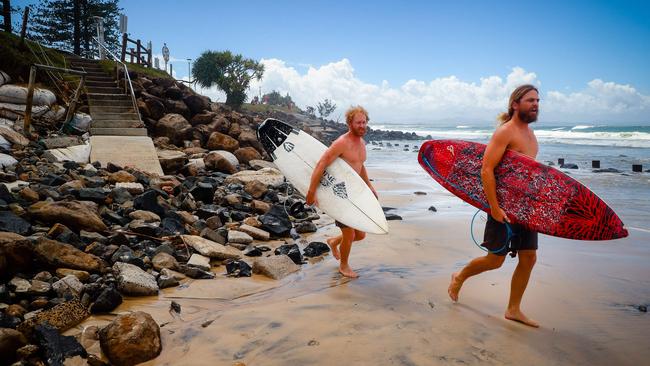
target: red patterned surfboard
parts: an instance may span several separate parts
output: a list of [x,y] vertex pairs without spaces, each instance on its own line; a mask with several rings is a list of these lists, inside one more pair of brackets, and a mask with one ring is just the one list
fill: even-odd
[[[627,237],[628,233],[619,217],[604,201],[579,182],[558,170],[542,164],[522,154],[507,149],[500,163],[495,169],[497,184],[497,196],[500,204],[512,222],[543,234],[578,240],[607,240]],[[421,146],[418,157],[420,165],[442,186],[466,202],[489,213],[488,203],[484,193],[480,175],[482,160],[486,145],[478,143],[458,140],[433,140],[426,142]]]

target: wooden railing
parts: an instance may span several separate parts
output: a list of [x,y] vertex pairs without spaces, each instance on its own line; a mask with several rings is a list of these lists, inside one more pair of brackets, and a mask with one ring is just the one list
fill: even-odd
[[[134,63],[134,57],[135,59],[135,63],[139,65],[143,65],[150,68],[152,67],[152,50],[147,48],[142,45],[141,40],[131,40],[125,32],[122,38],[121,62],[126,62],[126,55],[130,56],[129,63]],[[131,47],[127,52],[128,43],[131,43],[135,45],[135,48]]]

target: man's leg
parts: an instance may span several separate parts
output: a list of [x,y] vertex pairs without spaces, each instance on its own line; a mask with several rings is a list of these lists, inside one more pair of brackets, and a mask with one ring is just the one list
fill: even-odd
[[[335,259],[339,260],[340,258],[339,246],[343,237],[341,234],[337,236],[333,237],[326,240],[327,243],[330,248]],[[355,236],[353,241],[361,241],[366,237],[366,233],[355,229]]]
[[508,307],[505,313],[505,318],[511,320],[517,321],[533,327],[539,327],[539,324],[535,321],[525,316],[520,309],[521,300],[526,289],[531,273],[536,261],[536,250],[518,250],[519,262],[512,276],[510,297]]
[[460,271],[452,274],[450,284],[448,288],[448,294],[453,301],[458,301],[458,295],[464,281],[470,277],[481,273],[488,270],[492,270],[501,267],[505,259],[505,255],[500,256],[489,252],[486,256],[475,258]]
[[355,230],[351,228],[347,227],[342,229],[342,239],[340,243],[340,252],[341,256],[340,261],[339,272],[343,275],[347,277],[355,278],[359,276],[351,269],[348,263],[351,247],[355,237]]

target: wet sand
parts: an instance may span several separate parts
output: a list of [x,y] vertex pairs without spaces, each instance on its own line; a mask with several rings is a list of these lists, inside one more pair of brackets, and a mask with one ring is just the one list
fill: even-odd
[[[598,243],[571,241],[540,235],[539,257],[521,307],[527,315],[541,323],[541,328],[534,329],[503,318],[516,259],[508,258],[502,268],[469,279],[461,290],[459,303],[452,303],[447,294],[450,275],[473,258],[483,254],[469,239],[469,222],[473,211],[458,205],[433,182],[405,176],[396,181],[393,173],[372,168],[369,173],[379,191],[382,205],[394,207],[404,221],[390,221],[390,235],[370,235],[363,241],[353,246],[350,263],[361,277],[353,280],[341,277],[337,271],[337,263],[331,254],[304,266],[300,272],[277,282],[258,276],[237,279],[191,280],[180,288],[164,289],[158,297],[130,298],[114,312],[137,310],[148,311],[161,326],[163,350],[160,356],[145,365],[234,365],[238,362],[248,365],[424,365],[467,364],[590,365],[633,365],[646,363],[649,357],[650,317],[632,305],[650,304],[650,233],[632,229],[627,239]],[[78,333],[88,325],[104,325],[114,316],[107,315],[91,318],[66,334]],[[339,230],[329,224],[307,239],[322,241]],[[168,312],[172,299],[182,306],[181,316]],[[226,272],[222,266],[212,268],[218,274]],[[424,191],[427,195],[414,195],[414,191]],[[439,212],[427,211],[432,204]]]

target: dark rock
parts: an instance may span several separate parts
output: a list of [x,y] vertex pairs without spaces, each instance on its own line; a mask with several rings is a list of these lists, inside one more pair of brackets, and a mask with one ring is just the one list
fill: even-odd
[[11,203],[15,202],[15,199],[13,195],[9,190],[4,184],[0,184],[0,200],[2,200],[8,204]]
[[178,286],[179,285],[179,281],[174,277],[161,274],[157,279],[157,283],[160,289],[161,289]]
[[307,257],[314,257],[319,256],[325,253],[328,253],[330,250],[329,246],[325,243],[321,242],[312,242],[308,244],[308,245],[304,250],[304,256]]
[[136,312],[118,315],[110,324],[99,331],[100,344],[103,352],[113,364],[120,365],[133,365],[150,360],[158,356],[162,349],[162,345],[160,337],[160,328],[149,314],[140,311]]
[[638,305],[637,308],[640,312],[646,313],[647,311],[647,306],[645,305]]
[[295,228],[298,234],[299,233],[308,233],[315,232],[317,231],[317,227],[314,223],[309,221],[305,221],[305,222],[296,223]]
[[593,172],[596,173],[619,173],[623,172],[619,170],[614,168],[606,168],[602,169],[594,169]]
[[77,356],[87,357],[87,353],[86,351],[73,336],[62,336],[56,328],[46,323],[44,324],[36,325],[34,333],[36,339],[42,351],[45,355],[48,365],[63,365],[66,358]]
[[214,273],[200,269],[196,267],[182,265],[184,266],[180,266],[181,272],[187,276],[194,279],[212,279],[215,277]]
[[227,274],[230,277],[251,277],[252,273],[252,269],[245,261],[239,260],[227,260],[225,263]]
[[392,214],[388,213],[390,214],[385,214],[386,219],[387,221],[396,220],[402,220],[402,217],[396,214]]
[[285,244],[275,249],[274,254],[277,255],[286,255],[296,264],[301,265],[303,260],[302,255],[299,248],[297,244]]
[[106,183],[105,179],[104,179],[100,177],[87,177],[85,178],[84,179],[84,183],[86,187],[91,188],[99,188],[103,187]]
[[155,237],[159,236],[162,230],[157,224],[151,223],[147,223],[137,220],[133,220],[129,225],[129,229],[133,232],[151,237]]
[[59,186],[67,182],[67,180],[61,176],[50,173],[49,172],[41,181],[41,183],[48,186]]
[[0,231],[16,233],[22,235],[26,235],[30,233],[31,229],[31,224],[27,221],[16,215],[10,211],[0,211]]
[[257,247],[250,247],[243,251],[243,253],[244,255],[250,257],[258,257],[262,255],[263,253],[263,251]]
[[428,209],[428,210],[433,212],[437,212],[437,210],[434,206],[430,206]]
[[104,219],[109,222],[111,222],[119,225],[124,226],[128,224],[130,220],[122,216],[111,210],[105,208],[102,210],[101,217]]
[[121,294],[113,286],[108,286],[102,291],[91,306],[90,309],[91,313],[109,312],[115,309],[121,304],[123,300]]
[[207,204],[212,204],[213,200],[215,188],[212,184],[205,182],[198,182],[190,191],[193,197],[197,200]]
[[93,201],[99,203],[101,203],[105,201],[107,197],[107,193],[101,188],[83,188],[78,191],[78,198],[81,200]]
[[278,205],[274,205],[267,213],[263,215],[259,218],[262,225],[262,229],[274,235],[279,236],[285,236],[289,235],[292,225],[285,211],[283,206]]
[[179,314],[181,313],[181,305],[174,301],[171,301],[170,307],[170,311],[173,311]]
[[[18,234],[7,232],[0,232],[0,279],[9,278],[15,274],[18,273],[32,270],[32,258],[34,257],[32,244],[24,237]],[[8,302],[3,299],[3,291],[0,291],[0,302]]]
[[197,114],[209,109],[210,99],[206,97],[199,95],[189,95],[183,99],[183,100],[189,109],[192,114],[193,115]]
[[109,162],[106,167],[106,170],[110,173],[115,173],[122,170],[124,169],[120,166],[111,162]]
[[7,314],[4,312],[0,312],[0,327],[3,328],[15,328],[22,322],[20,318]]
[[47,236],[48,238],[64,243],[70,244],[74,246],[79,249],[83,249],[84,245],[79,236],[65,225],[57,223],[48,231]]
[[168,217],[167,217],[162,220],[160,227],[162,236],[181,235],[186,233],[183,223],[177,219]]
[[579,168],[576,164],[572,163],[565,163],[560,165],[560,168],[565,169],[579,169]]
[[136,197],[133,202],[135,209],[144,210],[153,212],[162,217],[166,215],[165,214],[166,210],[159,204],[158,197],[158,192],[154,190],[149,190]]

